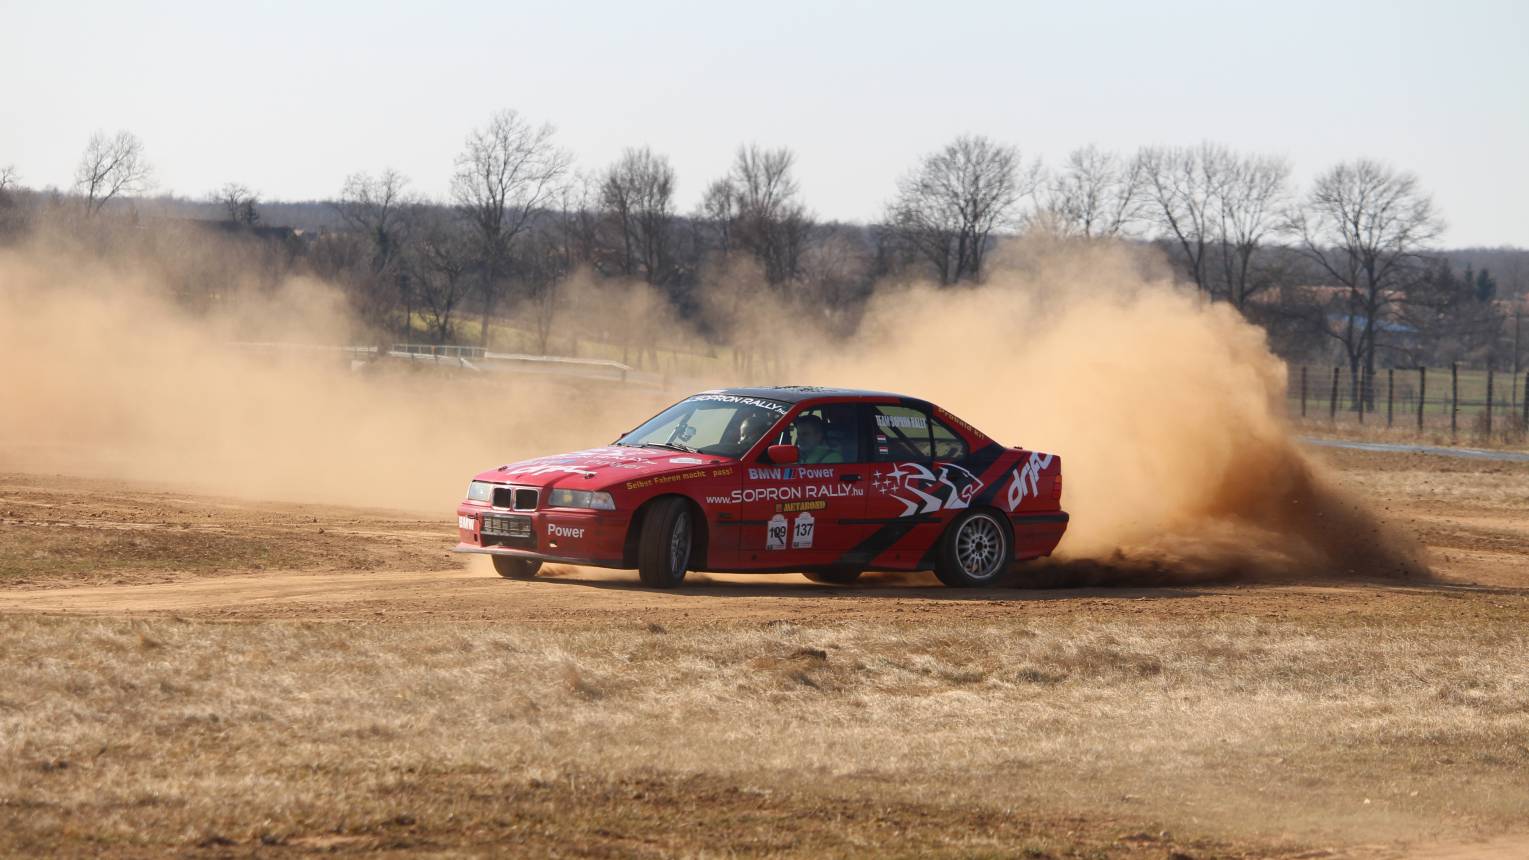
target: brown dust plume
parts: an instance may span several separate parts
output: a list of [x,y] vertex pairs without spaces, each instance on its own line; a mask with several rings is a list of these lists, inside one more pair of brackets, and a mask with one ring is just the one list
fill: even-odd
[[[1299,450],[1284,419],[1284,369],[1258,330],[1225,305],[1207,302],[1176,284],[1160,258],[1116,244],[1078,244],[1029,237],[1004,248],[985,287],[882,286],[854,335],[837,337],[788,313],[740,314],[733,341],[779,350],[772,361],[733,363],[737,375],[674,381],[668,391],[596,383],[415,372],[356,374],[344,356],[321,350],[254,351],[230,348],[230,341],[364,342],[337,290],[311,279],[289,279],[272,288],[232,290],[216,307],[192,312],[174,298],[175,264],[153,255],[67,255],[43,242],[0,252],[0,471],[61,472],[158,481],[241,496],[392,507],[448,515],[470,474],[515,459],[605,443],[689,390],[711,385],[802,383],[880,388],[921,396],[947,407],[1006,443],[1061,454],[1065,465],[1065,505],[1074,518],[1056,560],[1033,571],[1036,581],[1079,584],[1421,575],[1426,569],[1415,546],[1335,488]],[[653,317],[650,325],[624,328],[629,349],[702,345],[698,336],[673,319]]]
[[843,343],[803,346],[810,381],[892,390],[932,399],[1008,444],[1059,454],[1064,462],[1064,505],[1073,517],[1055,562],[1041,566],[1035,581],[1076,584],[1424,575],[1426,568],[1416,544],[1337,489],[1298,448],[1285,416],[1285,367],[1269,350],[1263,333],[1224,303],[1210,303],[1175,282],[1161,258],[1114,243],[1079,243],[1032,237],[1006,246],[986,286],[957,289],[920,286],[879,294],[857,334]]

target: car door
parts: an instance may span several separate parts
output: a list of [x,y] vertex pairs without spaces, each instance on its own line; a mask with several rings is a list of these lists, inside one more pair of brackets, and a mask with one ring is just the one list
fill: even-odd
[[967,446],[962,436],[918,406],[895,404],[866,404],[864,419],[872,453],[866,499],[866,518],[882,527],[876,537],[867,543],[867,554],[876,553],[866,564],[877,559],[891,567],[911,567],[928,560],[927,553],[938,542],[946,524],[974,501],[984,483],[960,464],[968,456]]
[[858,408],[853,402],[811,405],[796,412],[771,444],[799,444],[799,427],[806,422],[818,423],[825,443],[803,453],[809,460],[792,464],[750,463],[743,468],[740,547],[749,566],[793,569],[799,566],[831,564],[852,547],[865,529],[864,522],[868,466]]

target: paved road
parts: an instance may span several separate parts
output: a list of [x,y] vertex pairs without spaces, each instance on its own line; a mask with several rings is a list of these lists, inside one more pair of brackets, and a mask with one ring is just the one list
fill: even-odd
[[1529,452],[1493,450],[1392,443],[1379,443],[1306,437],[1301,437],[1302,442],[1309,445],[1344,448],[1375,452],[1417,453],[1468,459],[1514,462],[1529,462]]

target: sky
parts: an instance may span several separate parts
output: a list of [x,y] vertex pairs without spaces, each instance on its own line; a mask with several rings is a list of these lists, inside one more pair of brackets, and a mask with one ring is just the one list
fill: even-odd
[[646,145],[669,156],[678,172],[678,206],[688,212],[743,142],[794,149],[804,201],[820,219],[873,221],[917,159],[963,133],[986,134],[1052,166],[1086,143],[1127,153],[1141,146],[1219,142],[1241,151],[1286,156],[1302,184],[1338,161],[1365,156],[1417,174],[1445,216],[1449,246],[1529,244],[1529,2],[1486,0],[1436,2],[955,2],[602,2],[305,2],[187,3],[0,0],[0,166],[13,165],[28,186],[67,188],[91,132],[128,129],[142,139],[160,191],[200,198],[226,182],[242,182],[268,199],[332,199],[349,173],[396,167],[418,193],[443,197],[465,136],[503,107],[552,125],[582,170],[599,171],[629,146]]

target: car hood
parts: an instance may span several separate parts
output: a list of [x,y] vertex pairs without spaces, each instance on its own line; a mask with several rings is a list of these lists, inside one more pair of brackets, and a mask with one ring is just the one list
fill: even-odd
[[607,446],[599,448],[542,457],[511,463],[477,475],[475,480],[538,487],[565,486],[581,489],[600,489],[612,483],[734,463],[733,459],[714,455],[691,453],[667,449]]

